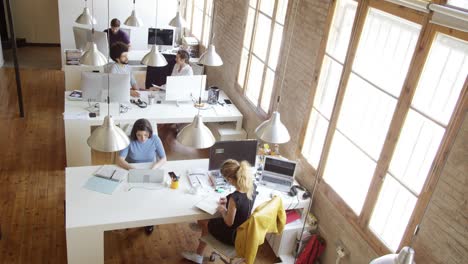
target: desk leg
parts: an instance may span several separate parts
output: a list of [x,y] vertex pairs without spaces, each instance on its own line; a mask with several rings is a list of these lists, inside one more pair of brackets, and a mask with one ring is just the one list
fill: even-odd
[[240,118],[236,121],[236,130],[240,130],[242,129],[242,125],[243,121],[242,117]]
[[65,130],[66,155],[67,161],[67,166],[87,166],[91,165],[91,150],[87,144],[87,139],[90,135],[90,128],[89,123],[84,120],[64,120]]
[[104,232],[102,231],[90,228],[82,229],[84,228],[66,229],[67,254],[68,264],[80,264],[84,263],[97,264],[104,264]]

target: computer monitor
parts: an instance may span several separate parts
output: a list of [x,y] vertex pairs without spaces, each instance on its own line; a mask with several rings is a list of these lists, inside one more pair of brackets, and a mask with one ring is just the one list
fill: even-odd
[[205,91],[206,81],[206,75],[195,75],[191,76],[168,76],[166,86],[166,101],[187,101],[198,100],[201,90],[201,99],[206,102],[207,98],[207,92]]
[[[92,31],[89,29],[77,27],[73,27],[76,48],[85,51],[87,47],[88,42],[89,42],[93,41]],[[107,56],[109,52],[109,46],[108,42],[107,33],[105,32],[95,31],[94,34],[94,42],[96,43],[98,49],[103,55]]]
[[130,75],[128,74],[109,74],[109,92],[110,102],[113,103],[130,103]]
[[107,88],[107,74],[103,73],[87,72],[81,72],[81,86],[83,101],[94,102],[103,102],[103,96],[102,92],[104,88]]
[[74,36],[76,49],[79,49],[83,51],[85,50],[87,43],[87,42],[91,40],[87,38],[91,36],[91,31],[88,29],[74,26],[73,29]]
[[258,140],[252,139],[250,140],[243,140],[223,141],[219,141],[214,144],[210,149],[209,170],[215,170],[219,169],[224,161],[228,159],[233,159],[239,161],[247,160],[252,166],[255,166]]
[[172,49],[174,47],[175,37],[175,29],[171,28],[149,28],[148,31],[148,45],[158,45],[161,49],[162,50]]

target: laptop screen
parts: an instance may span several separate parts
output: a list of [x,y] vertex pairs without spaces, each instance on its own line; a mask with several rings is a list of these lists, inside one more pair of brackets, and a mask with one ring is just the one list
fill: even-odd
[[264,167],[264,171],[267,171],[286,176],[294,177],[294,174],[296,166],[296,163],[288,160],[284,160],[267,157],[265,159]]

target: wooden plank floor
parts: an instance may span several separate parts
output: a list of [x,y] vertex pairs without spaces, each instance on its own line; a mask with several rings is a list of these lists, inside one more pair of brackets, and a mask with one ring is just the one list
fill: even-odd
[[[15,79],[13,69],[0,68],[0,165],[0,224],[3,237],[0,241],[0,263],[66,263],[66,248],[64,218],[64,179],[65,157],[63,118],[63,104],[64,79],[62,71],[50,70],[37,70],[29,69],[21,71],[26,117],[22,119],[18,117]],[[190,230],[187,223],[170,225],[157,226],[152,236],[146,236],[141,228],[115,231],[105,233],[105,263],[191,263],[181,259],[179,252],[183,250],[195,250],[199,234]],[[172,131],[160,131],[170,159],[206,156],[206,152],[195,152],[178,145],[174,140]],[[266,244],[260,247],[256,263],[274,263],[276,259],[270,247]],[[97,156],[95,163],[104,163],[109,156]]]

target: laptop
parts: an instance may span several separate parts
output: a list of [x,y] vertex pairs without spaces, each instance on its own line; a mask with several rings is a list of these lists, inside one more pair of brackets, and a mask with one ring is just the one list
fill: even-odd
[[133,169],[129,170],[128,178],[128,182],[131,183],[155,183],[160,184],[164,182],[164,170],[160,169],[152,170],[154,169]]
[[276,157],[265,156],[264,164],[261,179],[259,183],[273,189],[284,192],[288,192],[293,185],[296,166],[296,162],[285,159],[275,158]]

